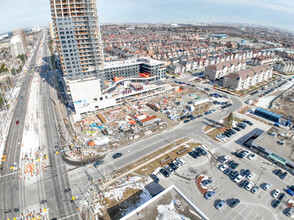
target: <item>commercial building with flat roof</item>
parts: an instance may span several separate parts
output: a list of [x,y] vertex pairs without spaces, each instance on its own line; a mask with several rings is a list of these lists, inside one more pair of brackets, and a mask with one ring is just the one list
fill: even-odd
[[294,173],[294,153],[293,155],[294,147],[294,132],[291,130],[287,130],[276,127],[272,127],[272,128],[265,132],[261,135],[255,139],[249,147],[257,153],[263,156],[282,167],[291,172]]
[[172,185],[142,205],[125,216],[120,219],[123,220],[127,220],[150,219],[183,219],[204,220],[208,220],[208,217],[203,213],[183,194],[176,186]]
[[113,80],[115,76],[116,77],[122,77],[126,78],[133,77],[138,77],[140,73],[146,73],[148,76],[153,77],[155,76],[158,79],[164,79],[166,76],[166,70],[165,63],[160,61],[154,60],[155,59],[141,57],[141,58],[134,59],[121,61],[106,62],[104,65],[104,76],[105,80]]

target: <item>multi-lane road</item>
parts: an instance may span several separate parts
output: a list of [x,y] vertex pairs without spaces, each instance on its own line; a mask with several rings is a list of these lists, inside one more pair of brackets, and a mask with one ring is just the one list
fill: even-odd
[[[18,180],[18,172],[10,168],[16,163],[18,164],[20,159],[20,152],[24,126],[31,83],[33,76],[34,71],[33,68],[36,64],[38,49],[34,53],[31,60],[31,64],[24,79],[19,95],[17,104],[15,108],[5,145],[4,153],[6,156],[6,160],[2,162],[2,166],[0,186],[1,190],[0,205],[1,210],[0,215],[0,219],[6,219],[13,216],[19,216],[19,215],[21,209],[20,205],[20,201],[24,198],[21,197],[23,196],[21,187],[22,187],[21,181]],[[39,38],[37,48],[39,48],[40,44],[40,40]]]
[[[43,31],[40,35],[34,54],[31,60],[30,66],[24,79],[23,83],[14,112],[6,142],[5,148],[6,160],[2,164],[2,168],[0,180],[1,197],[0,198],[0,219],[11,219],[16,218],[20,219],[30,213],[40,213],[43,219],[81,219],[79,211],[77,211],[75,202],[71,202],[72,195],[71,191],[65,189],[70,189],[69,181],[66,170],[65,163],[60,156],[54,153],[55,146],[59,146],[59,141],[55,114],[52,102],[50,96],[50,92],[55,92],[50,85],[51,79],[50,60],[48,50],[48,40],[47,31]],[[45,79],[45,83],[40,79],[40,94],[41,114],[39,118],[42,130],[40,137],[42,137],[40,144],[49,157],[49,162],[45,168],[45,172],[33,177],[36,181],[28,181],[23,178],[19,178],[18,171],[11,168],[22,164],[21,151],[24,130],[26,125],[26,119],[27,109],[29,108],[28,103],[31,90],[31,85],[34,78]],[[35,72],[38,68],[39,72]]]

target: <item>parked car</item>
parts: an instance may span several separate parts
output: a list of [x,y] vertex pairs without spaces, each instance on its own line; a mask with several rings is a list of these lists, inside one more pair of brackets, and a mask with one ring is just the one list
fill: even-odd
[[255,159],[256,155],[254,154],[250,154],[248,157],[249,160],[251,160]]
[[293,217],[294,215],[294,207],[288,207],[285,211],[285,215],[288,217]]
[[223,172],[224,171],[229,167],[227,164],[223,164],[219,166],[219,170]]
[[168,164],[170,167],[171,168],[175,171],[177,170],[177,166],[173,163],[172,162]]
[[111,157],[114,159],[116,159],[122,156],[122,153],[116,153]]
[[249,173],[250,175],[250,170],[248,168],[247,170],[243,170],[242,174],[244,177],[248,175]]
[[201,182],[203,186],[206,186],[212,183],[214,181],[211,179],[208,179],[204,180]]
[[164,167],[164,168],[168,173],[173,174],[174,174],[174,170],[171,168],[169,168],[171,167],[167,165],[165,166]]
[[167,178],[168,177],[171,175],[168,173],[169,172],[164,169],[160,169],[160,171],[159,171],[163,176]]
[[177,163],[181,163],[183,167],[186,163],[182,158],[177,158],[175,159],[179,162]]
[[155,183],[158,183],[159,182],[159,178],[154,174],[151,174],[150,176]]
[[249,180],[250,180],[254,179],[255,175],[254,173],[250,173],[245,177]]
[[249,184],[249,181],[245,179],[244,181],[243,179],[243,181],[239,183],[239,187],[241,188],[245,188],[245,186]]
[[259,191],[260,188],[258,186],[254,186],[251,190],[252,193],[255,194]]
[[249,191],[250,190],[253,188],[254,184],[251,182],[249,182],[245,187],[245,189]]
[[244,123],[240,123],[236,125],[238,126],[238,127],[242,129],[245,129],[247,125]]
[[251,126],[254,124],[252,122],[248,120],[244,120],[243,122]]
[[231,167],[235,162],[234,160],[229,160],[231,161],[227,162],[227,165]]
[[280,191],[276,189],[273,193],[273,198],[277,198],[280,193]]
[[282,179],[285,179],[287,175],[287,172],[284,172],[281,174],[280,175],[279,177]]
[[239,172],[238,171],[234,171],[230,173],[229,177],[232,179],[233,179],[239,175]]
[[244,179],[244,176],[242,175],[238,175],[234,180],[234,182],[239,183]]
[[278,195],[278,200],[282,200],[285,196],[285,193],[280,193],[279,197]]
[[188,153],[189,155],[195,159],[199,157],[198,156],[196,152],[194,151],[192,151]]
[[239,163],[234,163],[231,167],[232,169],[236,169],[239,165]]
[[274,200],[273,205],[272,203],[273,208],[277,208],[281,202],[281,200]]
[[228,175],[234,170],[230,167],[224,171],[225,176],[226,175]]
[[207,154],[207,152],[203,149],[199,147],[197,147],[196,150],[197,151],[201,153],[201,155],[206,156]]
[[225,200],[221,200],[215,205],[217,206],[215,206],[217,210],[220,210],[221,209],[226,205],[226,201]]
[[278,171],[277,169],[275,174],[278,176],[280,176],[282,172],[281,168],[280,170],[279,168]]
[[207,191],[204,195],[205,199],[209,200],[216,195],[216,193],[212,191]]
[[182,167],[182,164],[177,161],[178,160],[173,160],[172,163],[178,168]]
[[262,188],[266,191],[268,191],[271,185],[269,183],[265,183],[264,187]]
[[228,205],[232,208],[233,208],[237,206],[240,202],[240,200],[239,199],[235,199]]
[[230,156],[226,156],[228,155],[224,156],[223,156],[219,158],[219,160],[221,163],[225,163],[229,161],[231,159]]
[[285,190],[289,195],[293,196],[294,194],[294,190],[290,189],[292,188],[288,188]]

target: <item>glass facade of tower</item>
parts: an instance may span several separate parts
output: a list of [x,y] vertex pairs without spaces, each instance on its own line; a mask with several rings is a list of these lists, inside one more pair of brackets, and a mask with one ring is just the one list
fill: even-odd
[[93,76],[98,76],[104,82],[103,65],[103,52],[101,36],[97,13],[96,0],[50,0],[51,4],[51,10],[53,25],[59,52],[63,73],[66,78],[83,78]]

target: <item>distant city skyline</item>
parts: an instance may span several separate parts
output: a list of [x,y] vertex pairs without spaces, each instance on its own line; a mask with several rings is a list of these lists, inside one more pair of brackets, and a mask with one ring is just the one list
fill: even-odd
[[[241,23],[262,25],[286,29],[290,31],[294,31],[294,1],[288,0],[220,0],[151,0],[147,1],[139,0],[136,1],[132,0],[97,0],[98,11],[101,23],[159,23]],[[0,33],[10,32],[19,27],[26,28],[38,25],[42,26],[47,25],[51,21],[50,4],[50,0],[14,0],[12,1],[5,1],[1,3],[0,14],[1,21]]]

